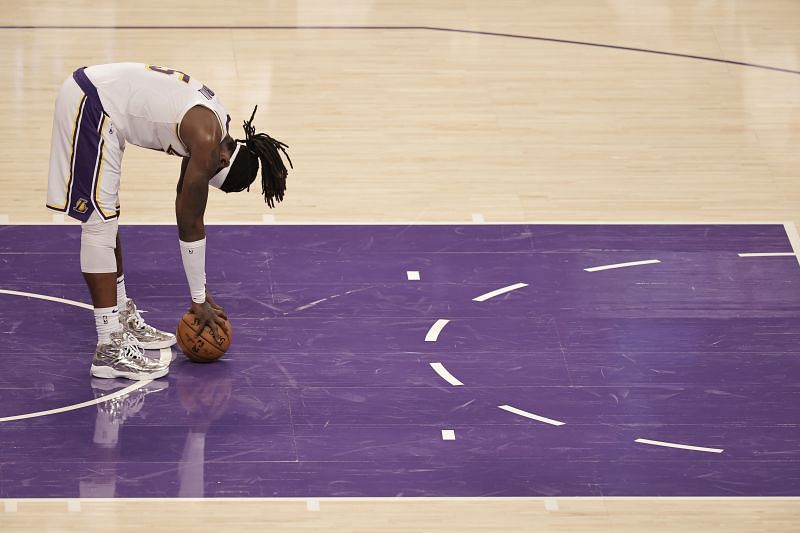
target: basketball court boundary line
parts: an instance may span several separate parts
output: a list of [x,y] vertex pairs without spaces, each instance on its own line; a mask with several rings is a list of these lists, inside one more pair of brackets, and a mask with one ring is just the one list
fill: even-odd
[[456,33],[553,43],[641,53],[733,65],[799,75],[800,71],[791,69],[735,60],[684,53],[603,43],[521,34],[480,30],[419,25],[402,26],[398,25],[270,25],[115,25],[62,25],[33,24],[29,25],[0,25],[0,30],[143,30],[156,31],[203,30],[246,31],[269,30],[329,30],[422,31]]
[[[205,222],[205,226],[441,226],[479,226],[538,225],[545,226],[554,225],[587,226],[599,225],[624,226],[746,226],[758,225],[779,226],[795,226],[792,222],[769,220],[739,221],[733,222],[692,220],[684,221],[602,221],[598,220],[582,221],[555,220],[535,221],[488,221],[478,224],[466,220],[444,221],[338,221],[288,221],[269,223],[257,220],[242,220],[240,221],[217,221]],[[120,221],[119,226],[176,226],[176,221]],[[35,222],[10,222],[1,226],[70,226],[79,227],[79,223],[72,224],[56,223],[51,221]]]
[[50,503],[74,501],[104,503],[163,502],[183,503],[206,502],[252,502],[256,503],[273,502],[297,502],[304,503],[310,499],[322,502],[397,502],[416,501],[420,502],[457,501],[471,502],[478,501],[503,501],[536,502],[554,498],[561,500],[603,501],[614,500],[621,501],[662,500],[667,499],[673,501],[703,501],[718,500],[741,501],[745,500],[758,501],[777,501],[800,502],[800,496],[663,496],[657,495],[647,496],[560,496],[461,496],[419,497],[391,496],[357,497],[306,496],[302,497],[180,497],[147,497],[137,498],[123,497],[117,498],[99,497],[95,498],[87,497],[0,498],[2,502],[11,501],[19,503]]
[[799,265],[800,263],[800,235],[794,222],[785,222],[784,227],[791,246],[794,252]]

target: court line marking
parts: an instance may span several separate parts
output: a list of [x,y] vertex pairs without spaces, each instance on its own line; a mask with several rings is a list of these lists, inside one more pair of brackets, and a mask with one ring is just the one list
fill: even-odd
[[742,258],[753,257],[774,257],[793,256],[797,255],[793,252],[758,252],[756,253],[739,253],[738,257]]
[[640,438],[636,438],[635,442],[643,444],[666,447],[713,453],[722,453],[725,449],[703,447],[697,446],[673,443]]
[[430,365],[438,375],[450,384],[454,386],[463,386],[463,383],[455,377],[446,369],[442,363],[438,362],[429,363]]
[[660,260],[654,259],[646,260],[630,262],[597,266],[583,269],[587,272],[592,272],[636,266],[660,263]]
[[84,402],[53,409],[0,418],[0,423],[39,417],[63,413],[106,402],[126,395],[133,391],[138,389],[150,383],[153,380],[137,381],[124,388],[107,395]]
[[316,499],[309,499],[306,503],[307,510],[313,512],[319,512],[320,510],[320,501]]
[[160,363],[171,363],[173,359],[173,352],[171,347],[165,348],[160,348]]
[[565,425],[565,422],[560,421],[541,416],[509,405],[499,405],[498,408],[514,414],[545,423],[552,425],[558,426]]
[[[115,392],[89,401],[62,407],[54,409],[0,418],[0,423],[57,414],[79,409],[111,400],[125,395],[150,383],[152,379],[135,382],[128,386]],[[92,305],[77,301],[33,293],[18,291],[0,289],[0,294],[20,296],[51,301],[88,309],[93,309]],[[160,349],[160,360],[165,362],[172,360],[172,352],[171,348]]]
[[450,429],[443,429],[442,431],[441,429],[442,439],[445,441],[452,441],[456,440],[455,433],[455,431]]
[[481,295],[477,297],[473,298],[473,301],[482,302],[503,294],[522,288],[529,286],[525,283],[516,283]]
[[[13,498],[14,502],[34,504],[38,503],[76,501],[95,503],[156,502],[176,503],[217,501],[222,502],[262,502],[266,503],[307,502],[309,497],[171,497],[135,498],[117,497],[65,498]],[[323,497],[315,498],[321,502],[389,502],[408,501],[431,502],[453,501],[458,502],[493,501],[541,502],[546,498],[529,496],[489,496],[473,497],[467,496],[457,497],[453,496],[431,497],[390,496],[378,497]],[[720,500],[741,502],[742,501],[755,501],[774,502],[779,501],[800,502],[800,496],[669,496],[668,501],[711,501]],[[665,497],[649,496],[559,496],[558,500],[595,501],[664,501]]]
[[442,330],[451,320],[445,319],[439,319],[431,326],[426,335],[425,340],[427,342],[436,342],[438,339],[438,337]]
[[418,281],[421,279],[420,276],[420,272],[418,271],[407,271],[407,279],[410,281]]
[[788,238],[799,263],[800,265],[800,235],[798,232],[796,225],[792,222],[788,222],[783,224]]
[[0,294],[20,296],[38,299],[60,303],[66,304],[91,310],[93,310],[93,305],[67,299],[34,293],[19,291],[0,289]]
[[[486,221],[485,225],[500,226],[518,226],[523,225],[558,226],[562,225],[577,226],[595,226],[599,225],[618,226],[750,226],[756,225],[777,226],[786,226],[785,221],[767,220],[734,221],[706,220],[687,220],[683,221],[647,220],[615,221],[591,220],[530,220],[528,221]],[[447,221],[422,221],[418,220],[376,221],[361,221],[343,220],[341,221],[309,221],[275,222],[281,226],[390,226],[466,226],[471,225],[463,220]],[[175,227],[175,220],[153,221],[131,221],[127,219],[119,222],[119,226],[164,226]],[[210,221],[205,223],[206,226],[260,226],[264,224],[256,220],[240,220],[238,221]],[[13,226],[40,226],[57,225],[52,222],[20,222],[10,221],[8,225]]]
[[330,25],[167,25],[160,26],[149,25],[0,25],[0,30],[48,29],[67,30],[102,30],[106,29],[125,30],[224,30],[232,31],[239,30],[384,30],[448,32],[526,40],[618,50],[728,64],[794,74],[800,74],[798,70],[720,58],[659,50],[602,43],[564,39],[531,35],[433,26],[399,26],[383,25],[379,26],[351,25],[334,26]]

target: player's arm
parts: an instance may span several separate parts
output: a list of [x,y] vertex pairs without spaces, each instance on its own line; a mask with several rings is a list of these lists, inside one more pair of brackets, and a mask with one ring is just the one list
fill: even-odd
[[[183,157],[181,163],[181,168],[176,193],[176,212],[177,214],[178,198],[182,188],[183,180],[189,161],[190,157]],[[223,309],[220,305],[216,303],[206,284],[206,302],[210,304],[214,309],[224,317],[227,318]]]
[[205,287],[205,231],[203,219],[208,195],[208,181],[218,170],[220,163],[220,146],[222,132],[214,113],[205,108],[195,107],[188,111],[180,126],[181,136],[191,155],[182,162],[182,175],[178,184],[176,198],[176,214],[182,258],[191,293],[192,301],[191,309],[200,321],[201,330],[206,324],[211,325],[213,330],[224,325],[223,314],[208,302]]

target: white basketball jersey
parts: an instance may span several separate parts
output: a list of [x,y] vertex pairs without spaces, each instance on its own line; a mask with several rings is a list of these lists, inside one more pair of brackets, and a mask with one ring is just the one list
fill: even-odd
[[139,146],[163,151],[170,154],[188,157],[189,152],[180,138],[179,126],[186,112],[194,106],[203,106],[214,112],[218,119],[224,135],[228,132],[230,117],[216,94],[198,80],[183,72],[151,65],[136,63],[114,63],[87,67],[86,72],[89,79],[96,87],[105,112],[109,115],[113,126],[126,142]]

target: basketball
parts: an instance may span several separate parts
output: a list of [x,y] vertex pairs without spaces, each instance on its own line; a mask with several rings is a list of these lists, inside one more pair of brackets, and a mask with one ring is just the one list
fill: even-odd
[[229,348],[231,341],[232,329],[229,321],[225,319],[225,326],[219,329],[220,336],[215,338],[212,330],[207,325],[199,336],[197,333],[200,322],[190,310],[181,319],[178,325],[176,335],[178,345],[182,351],[191,361],[205,363],[214,361],[222,357]]

